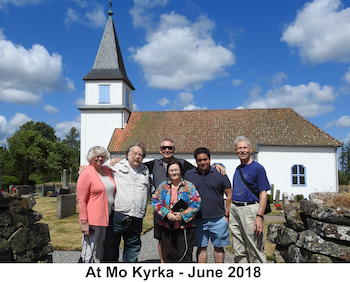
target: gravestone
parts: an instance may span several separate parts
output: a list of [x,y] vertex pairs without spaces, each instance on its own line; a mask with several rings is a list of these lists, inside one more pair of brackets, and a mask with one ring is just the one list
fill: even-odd
[[42,192],[42,196],[44,197],[48,195],[46,194],[50,191],[54,193],[56,192],[56,190],[55,186],[51,185],[43,185]]
[[68,171],[67,169],[63,169],[62,178],[62,188],[64,189],[68,189]]
[[289,202],[289,197],[287,192],[283,192],[282,197],[282,204],[288,204]]
[[280,190],[276,190],[276,194],[275,203],[276,204],[278,205],[280,200]]
[[32,194],[34,192],[33,187],[32,187],[28,185],[19,185],[17,186],[13,186],[14,190],[12,190],[12,194],[17,195],[15,196],[19,197],[23,195],[25,195]]
[[71,215],[76,214],[76,195],[74,194],[66,194],[64,195],[59,195],[57,198],[57,218],[59,218],[59,219],[67,217]]

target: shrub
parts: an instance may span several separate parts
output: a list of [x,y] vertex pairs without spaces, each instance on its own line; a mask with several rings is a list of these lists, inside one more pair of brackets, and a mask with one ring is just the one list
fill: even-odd
[[7,192],[9,192],[9,186],[12,185],[18,185],[19,183],[19,182],[18,178],[17,178],[13,176],[3,176],[1,177],[2,183],[2,189]]
[[297,194],[296,196],[297,202],[299,202],[304,199],[304,196],[301,194]]
[[267,193],[268,200],[269,198],[270,203],[273,203],[273,199],[272,195],[268,194]]

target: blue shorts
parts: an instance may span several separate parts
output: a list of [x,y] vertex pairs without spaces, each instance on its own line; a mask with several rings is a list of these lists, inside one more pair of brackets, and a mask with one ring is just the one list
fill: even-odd
[[196,223],[196,227],[195,246],[200,247],[207,247],[210,239],[214,247],[222,247],[230,245],[230,240],[229,235],[228,224],[224,216],[223,218],[207,219],[197,219]]

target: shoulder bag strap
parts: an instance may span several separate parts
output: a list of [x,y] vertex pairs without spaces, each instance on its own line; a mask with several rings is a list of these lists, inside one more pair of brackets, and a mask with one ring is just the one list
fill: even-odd
[[259,199],[259,196],[253,189],[250,185],[244,178],[240,168],[239,166],[238,169],[240,173],[241,178],[246,186],[247,186],[254,195]]

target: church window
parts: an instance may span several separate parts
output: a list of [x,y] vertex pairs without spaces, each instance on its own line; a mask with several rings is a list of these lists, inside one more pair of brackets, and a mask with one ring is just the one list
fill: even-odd
[[295,165],[291,168],[292,184],[294,186],[306,186],[306,170],[304,166],[302,165]]
[[130,91],[128,90],[126,90],[126,106],[129,107],[130,105]]
[[99,103],[110,103],[110,85],[99,85]]

